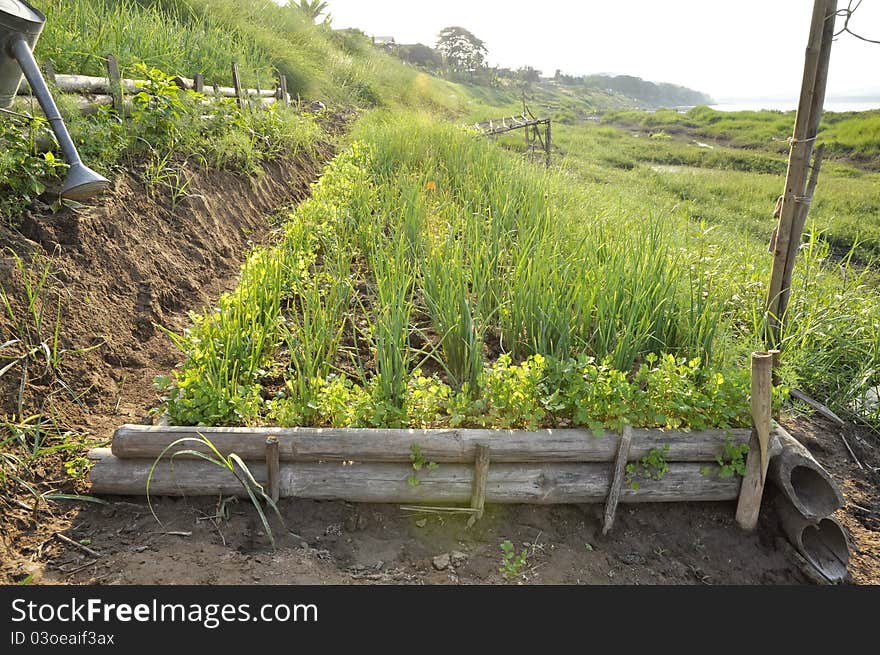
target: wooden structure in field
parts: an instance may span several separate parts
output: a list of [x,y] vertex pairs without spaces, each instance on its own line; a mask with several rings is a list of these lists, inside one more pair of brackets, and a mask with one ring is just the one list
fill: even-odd
[[543,153],[545,163],[549,168],[551,161],[551,118],[536,118],[523,102],[523,114],[484,121],[474,124],[481,136],[494,136],[523,128],[525,132],[526,153],[533,155],[537,152]]
[[[51,61],[45,64],[45,78],[60,91],[77,96],[76,105],[83,114],[94,114],[103,106],[112,107],[118,112],[122,112],[131,106],[131,97],[147,88],[149,84],[143,80],[121,78],[119,63],[114,55],[109,54],[105,56],[106,77],[102,77],[73,74],[57,74]],[[173,77],[174,84],[183,89],[192,90],[205,95],[205,101],[234,97],[240,108],[249,104],[267,106],[280,101],[285,107],[291,104],[286,77],[279,72],[274,88],[243,88],[237,62],[230,65],[232,86],[206,85],[203,74],[196,74],[192,79],[179,76]],[[36,104],[27,98],[32,95],[28,84],[24,80],[18,90],[17,107],[20,111]]]
[[[514,430],[460,429],[401,429],[147,426],[127,425],[117,429],[110,448],[92,450],[91,491],[96,494],[211,495],[247,496],[250,488],[241,481],[252,479],[260,488],[249,491],[269,497],[383,503],[455,504],[454,511],[481,517],[485,503],[604,503],[604,533],[611,529],[618,503],[721,501],[737,501],[737,521],[746,531],[756,528],[766,478],[770,477],[781,491],[781,515],[794,545],[819,572],[835,582],[845,575],[849,549],[842,528],[829,516],[844,503],[834,480],[791,435],[770,420],[770,353],[754,353],[752,360],[752,429],[685,431],[633,428],[597,436],[584,429]],[[723,469],[731,449],[750,444],[744,477]],[[223,466],[216,457],[230,458],[233,453],[237,458],[235,465]],[[662,473],[650,468],[660,452]],[[818,538],[812,531],[818,521],[823,529]]]

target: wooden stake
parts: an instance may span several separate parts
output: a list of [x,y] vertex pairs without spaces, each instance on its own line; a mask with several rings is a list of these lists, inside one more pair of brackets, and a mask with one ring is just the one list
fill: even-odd
[[632,436],[632,430],[630,426],[625,426],[622,433],[616,458],[615,465],[604,513],[603,535],[607,535],[613,526],[616,510],[619,500],[623,480],[625,476],[625,468],[628,461]]
[[116,111],[120,113],[123,111],[123,107],[124,99],[120,71],[117,59],[111,54],[107,54],[105,59],[106,68],[108,72],[109,90],[113,100],[113,106]]
[[54,64],[51,59],[45,62],[43,66],[43,70],[45,78],[50,84],[55,85],[56,83],[56,76]]
[[95,558],[100,558],[104,556],[102,554],[70,538],[60,533],[55,533],[54,536],[61,541],[84,552],[88,555]]
[[841,427],[845,427],[846,422],[829,408],[806,394],[796,389],[791,389],[789,395],[795,399],[805,403],[824,417]]
[[489,447],[484,445],[476,445],[476,456],[474,470],[473,493],[471,501],[471,508],[476,511],[470,518],[468,522],[469,527],[483,516],[490,459],[489,455],[490,451]]
[[757,524],[769,460],[771,424],[771,395],[772,355],[764,352],[752,353],[751,378],[751,410],[753,425],[753,431],[746,463],[746,472],[741,485],[736,515],[737,524],[744,530],[753,530]]
[[204,93],[204,75],[198,72],[193,79],[193,90],[199,93]]
[[768,331],[766,337],[769,346],[775,347],[779,345],[781,320],[786,308],[783,304],[784,277],[791,244],[800,242],[801,235],[792,231],[803,200],[808,167],[822,111],[837,4],[837,0],[814,0],[814,5],[810,33],[806,50],[801,92],[792,140],[782,206],[778,227],[766,309]]
[[288,93],[287,80],[286,76],[282,74],[279,78],[279,87],[281,96],[280,99],[284,104],[284,106],[290,107],[290,98]]
[[266,440],[267,483],[269,490],[269,494],[273,502],[277,503],[280,496],[280,469],[279,442],[277,436],[269,436]]
[[545,144],[546,166],[550,168],[551,162],[551,124],[549,120],[546,124],[545,133]]
[[239,72],[239,68],[237,62],[232,62],[232,75],[233,87],[235,91],[235,95],[237,104],[240,108],[244,108],[244,100]]

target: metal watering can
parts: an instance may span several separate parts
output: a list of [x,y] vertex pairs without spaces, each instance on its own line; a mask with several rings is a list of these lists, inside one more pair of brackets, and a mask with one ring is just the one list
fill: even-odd
[[15,97],[23,75],[27,80],[55,134],[69,167],[69,171],[60,194],[62,198],[79,201],[89,198],[105,190],[109,185],[109,181],[83,164],[33,56],[32,52],[46,21],[46,16],[22,0],[0,0],[0,108],[8,108]]

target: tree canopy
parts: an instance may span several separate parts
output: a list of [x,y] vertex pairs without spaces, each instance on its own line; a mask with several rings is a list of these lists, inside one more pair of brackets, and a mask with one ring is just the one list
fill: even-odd
[[[321,0],[300,0],[297,2],[291,2],[290,6],[301,12],[313,22],[317,21],[321,14],[325,13],[328,7],[328,3]],[[329,22],[330,18],[329,13],[325,18],[325,22]]]
[[483,65],[487,51],[486,44],[465,28],[457,26],[443,28],[438,36],[437,48],[450,68],[458,70],[472,71],[479,68]]

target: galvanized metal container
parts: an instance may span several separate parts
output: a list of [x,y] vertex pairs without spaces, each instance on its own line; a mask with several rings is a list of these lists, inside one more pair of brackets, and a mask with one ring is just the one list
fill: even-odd
[[46,18],[41,12],[20,0],[0,0],[0,108],[8,108],[12,103],[23,77],[22,71],[11,50],[13,40],[23,39],[32,51],[46,22]]

